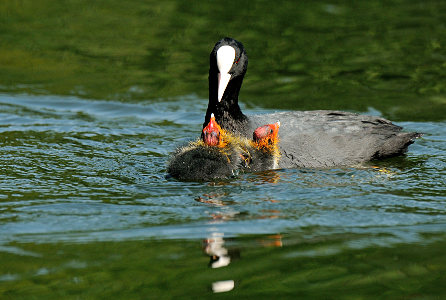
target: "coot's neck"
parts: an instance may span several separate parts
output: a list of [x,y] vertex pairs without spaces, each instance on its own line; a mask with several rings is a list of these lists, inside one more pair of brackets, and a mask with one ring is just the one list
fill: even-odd
[[209,102],[203,126],[203,128],[209,123],[211,114],[215,115],[216,122],[225,130],[236,133],[242,133],[244,128],[248,122],[248,118],[242,113],[238,103],[238,96],[243,79],[243,75],[232,78],[228,85],[220,102],[218,100],[218,73],[209,73]]

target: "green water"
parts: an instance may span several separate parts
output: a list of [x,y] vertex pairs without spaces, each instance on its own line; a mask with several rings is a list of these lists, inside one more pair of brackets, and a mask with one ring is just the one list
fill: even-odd
[[[240,239],[231,254],[239,256],[228,268],[212,269],[208,267],[209,259],[201,254],[200,243],[187,241],[175,242],[163,241],[118,242],[62,245],[56,244],[19,245],[30,253],[18,263],[10,263],[16,260],[16,255],[1,254],[2,266],[21,272],[20,280],[13,275],[1,284],[2,297],[13,299],[30,299],[34,298],[53,299],[84,299],[131,298],[135,299],[182,298],[240,297],[249,299],[270,298],[365,299],[399,299],[405,297],[425,299],[443,299],[445,272],[444,241],[428,245],[396,246],[390,251],[386,247],[362,250],[348,250],[339,255],[329,252],[338,239],[310,241],[300,245],[286,244],[280,249],[265,245],[273,242],[273,237],[260,237],[254,240]],[[236,287],[230,293],[212,294],[212,282],[236,280]],[[314,242],[326,250],[326,255],[316,255],[312,250]],[[42,256],[31,256],[39,253],[47,253]]]
[[271,108],[302,109],[346,109],[363,111],[372,106],[395,120],[443,120],[445,113],[445,31],[444,14],[446,4],[442,1],[415,3],[410,1],[368,2],[342,1],[314,3],[308,2],[230,1],[223,4],[212,1],[193,3],[178,1],[27,1],[5,1],[0,4],[0,58],[2,90],[8,92],[24,91],[34,93],[72,95],[88,98],[129,100],[153,99],[195,94],[202,98],[207,98],[207,74],[209,49],[223,36],[231,36],[245,43],[250,59],[249,71],[242,90],[242,98],[247,103]]
[[[446,157],[446,2],[440,1],[419,2],[409,1],[334,1],[330,2],[208,1],[193,3],[178,1],[23,1],[2,0],[0,8],[0,299],[154,299],[230,297],[238,298],[379,299],[441,299],[445,297],[446,267]],[[243,175],[226,181],[205,183],[181,182],[164,178],[167,160],[174,149],[199,135],[207,104],[207,78],[209,53],[216,41],[227,35],[244,42],[250,61],[240,98],[246,114],[282,110],[338,109],[385,116],[408,130],[426,133],[410,147],[408,155],[352,168],[279,170]],[[216,293],[220,285],[228,291]]]

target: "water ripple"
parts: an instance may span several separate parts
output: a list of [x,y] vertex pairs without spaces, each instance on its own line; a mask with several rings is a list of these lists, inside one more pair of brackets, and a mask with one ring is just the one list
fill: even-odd
[[[446,228],[446,160],[443,155],[446,149],[446,127],[444,123],[401,123],[406,129],[425,132],[424,137],[411,146],[407,156],[373,163],[356,168],[279,170],[243,175],[228,181],[203,183],[181,182],[165,179],[165,167],[169,155],[175,148],[198,136],[207,101],[193,96],[136,103],[84,100],[73,97],[4,95],[0,96],[1,177],[0,184],[0,243],[17,242],[112,240],[149,238],[203,238],[214,232],[221,232],[228,236],[263,233],[292,232],[307,237],[323,236],[335,233],[353,233],[370,234],[369,243],[382,243],[382,235],[390,237],[384,241],[398,242],[422,239],[422,234],[438,232],[440,228]],[[255,112],[266,112],[257,108]]]

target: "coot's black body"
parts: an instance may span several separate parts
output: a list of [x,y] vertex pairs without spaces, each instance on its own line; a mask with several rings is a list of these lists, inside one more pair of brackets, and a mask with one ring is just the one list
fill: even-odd
[[[210,55],[209,86],[209,103],[205,118],[204,127],[209,121],[211,113],[215,114],[216,120],[224,130],[249,138],[254,129],[263,124],[267,124],[279,120],[281,124],[279,148],[281,155],[278,168],[311,167],[321,168],[352,165],[371,160],[400,155],[407,151],[407,147],[421,134],[412,132],[401,132],[402,128],[383,118],[339,111],[322,110],[316,111],[296,111],[257,115],[244,115],[238,104],[238,97],[242,82],[247,69],[248,60],[243,44],[231,38],[224,38],[216,44]],[[220,72],[224,65],[220,60],[232,60],[231,51],[228,46],[232,47],[235,51],[233,62],[224,72]],[[230,80],[221,92],[220,79],[225,76],[219,73],[230,74]],[[226,52],[219,56],[219,61],[217,61],[218,52]]]

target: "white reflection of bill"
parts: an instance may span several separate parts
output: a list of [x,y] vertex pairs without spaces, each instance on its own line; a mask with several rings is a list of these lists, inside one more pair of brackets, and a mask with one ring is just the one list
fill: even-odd
[[212,283],[212,289],[214,293],[226,292],[231,291],[234,287],[235,285],[234,280],[228,280],[224,281],[219,281]]
[[217,268],[224,267],[230,264],[231,260],[230,256],[228,254],[228,250],[224,246],[223,233],[213,232],[210,237],[205,240],[204,250],[206,254],[210,256],[211,260],[210,265],[213,268]]

